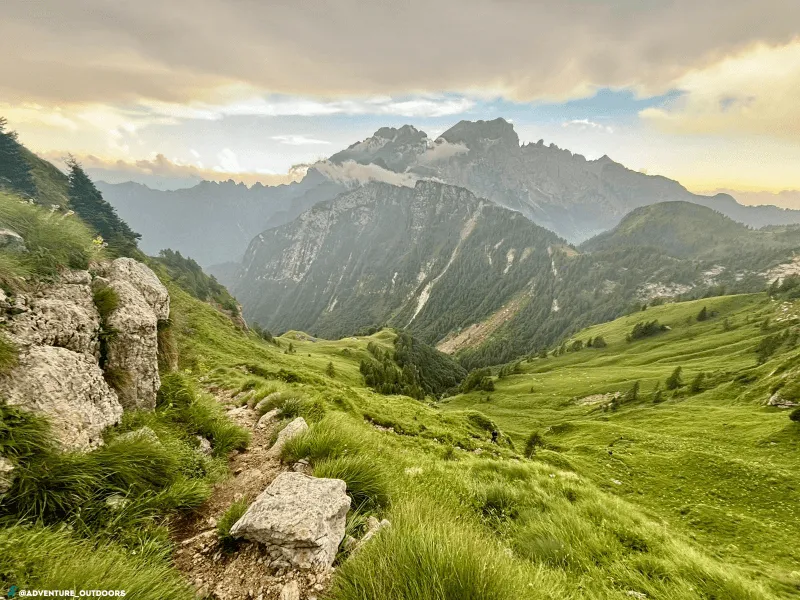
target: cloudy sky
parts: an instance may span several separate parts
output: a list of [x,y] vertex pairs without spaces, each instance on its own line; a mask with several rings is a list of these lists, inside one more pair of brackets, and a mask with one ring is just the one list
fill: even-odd
[[114,181],[132,179],[163,187],[186,185],[200,177],[276,183],[292,177],[292,165],[314,161],[367,136],[380,127],[410,123],[434,136],[458,121],[504,117],[513,122],[523,142],[544,139],[592,158],[606,154],[632,168],[675,178],[694,191],[733,189],[748,201],[800,207],[800,127],[800,2],[789,0],[340,0],[136,0],[5,0],[0,30],[0,111],[27,146],[54,161],[71,151],[99,178]]

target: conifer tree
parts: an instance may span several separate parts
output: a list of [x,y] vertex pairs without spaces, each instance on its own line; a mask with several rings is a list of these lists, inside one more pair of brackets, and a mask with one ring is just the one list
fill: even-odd
[[675,390],[679,388],[682,384],[682,380],[681,375],[682,371],[682,367],[678,366],[667,379],[665,382],[665,387],[669,390]]
[[121,255],[128,255],[136,250],[136,242],[141,236],[134,232],[130,228],[117,214],[114,208],[107,202],[77,161],[71,157],[67,160],[67,165],[70,170],[69,177],[69,198],[72,209],[91,227],[101,235],[111,248]]
[[6,188],[24,196],[34,198],[37,190],[31,174],[31,167],[22,152],[22,147],[17,140],[17,132],[5,130],[7,122],[5,118],[0,117],[0,188]]

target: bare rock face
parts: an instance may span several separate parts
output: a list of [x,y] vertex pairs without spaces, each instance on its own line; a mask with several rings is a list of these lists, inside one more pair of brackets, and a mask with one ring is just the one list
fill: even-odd
[[102,445],[102,431],[108,426],[118,422],[123,411],[116,394],[108,385],[103,377],[103,373],[94,358],[65,348],[49,346],[33,346],[20,355],[20,363],[9,375],[0,379],[0,394],[6,398],[10,404],[17,405],[34,412],[46,414],[50,419],[54,433],[64,448],[86,450]]
[[35,345],[56,346],[94,357],[98,357],[99,343],[100,316],[93,302],[90,273],[83,271],[70,271],[63,274],[59,282],[53,285],[43,287],[35,292],[18,296],[7,320],[7,334],[19,346],[24,348]]
[[10,229],[4,228],[0,228],[0,249],[12,252],[23,252],[27,251],[24,239],[16,232]]
[[142,263],[130,258],[123,257],[113,261],[108,269],[107,277],[112,281],[127,281],[139,292],[155,314],[156,320],[163,320],[169,318],[169,295],[166,288],[151,269]]
[[0,499],[10,489],[13,483],[15,466],[10,460],[0,455]]
[[155,407],[157,392],[161,384],[158,369],[158,321],[169,317],[169,296],[167,290],[152,271],[145,265],[128,258],[120,258],[112,262],[106,269],[107,283],[119,296],[119,306],[107,317],[107,325],[115,331],[115,335],[108,341],[106,369],[116,371],[118,376],[121,403],[127,409],[151,409]]
[[305,420],[301,417],[298,417],[289,423],[280,431],[274,444],[269,450],[269,454],[273,456],[278,454],[288,440],[308,430],[308,426]]
[[276,566],[289,566],[300,569],[325,570],[330,568],[335,558],[339,544],[344,537],[346,516],[350,506],[350,499],[346,494],[346,484],[343,480],[314,478],[297,472],[283,472],[258,497],[231,529],[232,536],[265,544],[270,557]]

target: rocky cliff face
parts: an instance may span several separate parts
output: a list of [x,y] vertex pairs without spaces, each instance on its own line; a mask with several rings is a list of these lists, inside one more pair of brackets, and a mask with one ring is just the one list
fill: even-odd
[[[7,375],[0,378],[0,394],[11,403],[45,415],[50,419],[55,434],[64,449],[87,450],[102,444],[102,430],[117,422],[126,408],[153,408],[159,384],[157,357],[157,322],[169,316],[169,297],[166,289],[148,267],[131,259],[123,258],[111,262],[95,265],[88,271],[64,271],[56,283],[40,284],[14,297],[0,296],[0,316],[7,338],[19,349],[19,364]],[[94,301],[94,291],[105,284],[117,291],[119,301],[104,323]],[[119,384],[115,390],[107,381],[111,369],[124,373],[125,377],[113,379]],[[107,351],[101,353],[103,343]]]
[[530,294],[532,282],[543,284],[553,278],[547,247],[562,240],[516,213],[489,204],[463,188],[421,180],[412,188],[372,183],[309,210],[292,223],[264,232],[251,243],[234,289],[248,317],[276,330],[299,328],[327,337],[349,334],[363,326],[388,323],[407,328],[428,341],[437,341],[455,329],[475,323],[497,310],[515,294]]

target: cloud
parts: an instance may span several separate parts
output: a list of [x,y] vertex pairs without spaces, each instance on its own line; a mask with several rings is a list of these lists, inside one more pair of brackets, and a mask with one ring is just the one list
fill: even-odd
[[327,161],[316,163],[314,167],[331,179],[345,185],[362,184],[374,181],[387,183],[398,186],[414,187],[418,178],[410,174],[394,172],[374,164],[360,164],[348,159],[340,165],[335,165]]
[[442,139],[437,141],[418,157],[419,164],[429,164],[450,159],[454,156],[461,154],[465,154],[469,152],[469,148],[463,143],[451,143]]
[[239,163],[237,155],[227,147],[217,154],[217,158],[220,163],[213,169],[217,171],[227,173],[240,173],[243,169]]
[[[203,180],[220,181],[231,179],[251,185],[257,182],[267,185],[279,185],[301,180],[308,169],[308,165],[299,165],[282,174],[245,171],[241,169],[235,154],[228,149],[219,152],[220,165],[210,169],[169,159],[162,154],[158,154],[152,158],[128,160],[110,159],[90,154],[75,156],[93,179],[114,183],[132,180],[153,184],[158,181],[181,182],[180,187],[194,184]],[[67,152],[47,152],[39,155],[57,165],[62,165]],[[225,171],[223,165],[231,169]]]
[[612,127],[600,124],[585,118],[583,119],[575,119],[563,122],[561,127],[572,127],[584,130],[592,130],[590,129],[612,133],[614,131]]
[[682,134],[763,135],[794,140],[800,139],[800,38],[793,43],[781,46],[758,45],[706,68],[693,71],[679,78],[674,84],[685,93],[667,107],[646,109],[639,114],[647,122],[663,131]]
[[737,199],[740,203],[748,205],[773,205],[790,209],[800,209],[800,190],[783,190],[778,192],[764,191],[748,191],[728,189],[715,189],[709,191],[701,192],[710,195],[721,193],[729,194]]
[[310,138],[304,135],[288,134],[290,135],[280,135],[272,136],[271,139],[287,145],[299,146],[308,145],[329,145],[331,142],[324,140]]
[[[332,98],[435,93],[442,91],[498,95],[520,100],[557,99],[591,95],[597,87],[632,87],[644,93],[663,91],[688,72],[706,67],[757,42],[786,44],[798,33],[800,3],[783,0],[678,0],[644,3],[627,0],[504,1],[490,0],[408,0],[402,3],[349,0],[323,4],[309,0],[265,2],[234,2],[223,0],[142,0],[131,2],[41,0],[35,3],[13,0],[4,4],[0,32],[0,97],[11,104],[34,100],[42,104],[101,102],[127,105],[145,99],[175,105],[211,100],[219,90],[246,87],[265,93]],[[406,116],[447,110],[448,101],[429,106],[410,100],[384,106]],[[237,111],[265,110],[258,102],[234,106]]]

